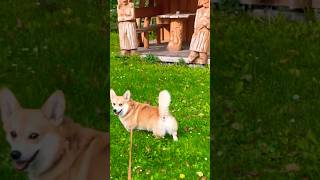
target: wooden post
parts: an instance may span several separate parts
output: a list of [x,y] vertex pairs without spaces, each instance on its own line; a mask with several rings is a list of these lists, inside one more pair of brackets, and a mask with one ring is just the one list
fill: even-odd
[[[149,32],[147,31],[145,32],[143,32],[142,35],[144,44],[144,48],[148,49],[149,47]],[[144,19],[144,23],[143,27],[146,28],[148,28],[150,25],[151,18],[149,17],[145,17]]]
[[[148,31],[146,32],[142,32],[141,34],[141,38],[144,45],[144,48],[148,49],[149,47],[149,36]],[[149,17],[145,17],[144,19],[143,26],[144,28],[148,28],[150,24],[150,19]],[[147,0],[140,0],[140,2],[139,7],[141,8],[145,7],[146,1]],[[150,7],[150,2],[149,0],[148,6]]]
[[[169,23],[170,25],[170,21],[169,19],[163,20],[165,19],[158,19],[159,24],[162,24],[163,26],[160,30],[160,36],[161,42],[168,42],[170,38],[170,28]],[[166,14],[171,12],[170,5],[171,2],[175,0],[157,0],[156,2],[158,7],[161,7],[162,13],[162,14]]]

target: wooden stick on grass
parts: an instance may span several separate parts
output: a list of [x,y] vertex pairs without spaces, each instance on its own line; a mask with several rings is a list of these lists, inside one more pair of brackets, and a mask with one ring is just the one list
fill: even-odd
[[130,144],[129,159],[128,174],[128,180],[131,180],[131,168],[132,154],[132,141],[133,133],[133,129],[130,129]]

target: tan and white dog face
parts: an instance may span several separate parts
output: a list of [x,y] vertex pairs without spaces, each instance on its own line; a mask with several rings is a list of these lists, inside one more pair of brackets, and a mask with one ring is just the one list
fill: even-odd
[[117,96],[114,90],[112,88],[110,91],[110,98],[113,109],[113,112],[117,115],[121,117],[122,117],[127,113],[129,109],[129,105],[128,103],[130,99],[131,95],[130,91],[128,90],[122,95],[124,96]]
[[12,92],[8,89],[4,89],[0,91],[0,99],[1,117],[7,140],[11,147],[11,151],[10,155],[14,163],[16,169],[22,171],[22,170],[38,174],[48,169],[54,162],[56,160],[59,149],[59,144],[61,144],[61,139],[59,135],[58,127],[62,122],[64,117],[65,103],[64,95],[60,90],[51,95],[41,109],[26,109],[22,108]]

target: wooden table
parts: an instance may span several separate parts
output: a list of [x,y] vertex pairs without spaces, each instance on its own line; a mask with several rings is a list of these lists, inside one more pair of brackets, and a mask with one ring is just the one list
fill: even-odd
[[170,14],[158,15],[157,17],[165,19],[170,19],[170,38],[167,49],[170,51],[180,51],[182,48],[182,44],[185,39],[185,34],[184,23],[189,17],[194,16],[195,16],[195,13],[180,14],[178,11],[176,14]]

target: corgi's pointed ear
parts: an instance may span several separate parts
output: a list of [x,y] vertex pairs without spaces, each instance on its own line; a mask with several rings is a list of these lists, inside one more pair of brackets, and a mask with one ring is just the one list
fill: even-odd
[[110,97],[111,101],[117,96],[114,90],[112,89],[110,89]]
[[131,96],[131,94],[129,90],[128,90],[124,93],[123,98],[124,96],[125,100],[129,101]]
[[47,118],[55,125],[57,126],[61,124],[62,123],[64,118],[65,104],[65,99],[64,95],[62,91],[58,90],[59,91],[54,92],[47,100],[43,106],[42,109],[42,111]]
[[1,118],[4,123],[5,123],[10,116],[19,108],[20,108],[20,105],[13,93],[8,89],[6,88],[2,88],[4,89],[0,90],[0,100]]

